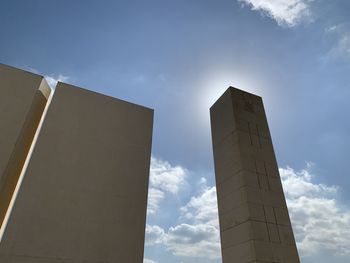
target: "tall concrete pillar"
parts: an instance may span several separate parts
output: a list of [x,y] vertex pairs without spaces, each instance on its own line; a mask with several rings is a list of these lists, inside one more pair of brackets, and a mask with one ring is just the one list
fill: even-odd
[[47,112],[32,154],[2,240],[0,244],[0,262],[21,263],[113,263],[117,262],[142,263],[143,257],[146,213],[153,118],[153,110],[59,82]]
[[261,97],[230,87],[210,109],[214,158],[219,214],[220,229],[223,263],[264,262],[299,263],[299,259],[291,224],[288,212],[266,117]]
[[27,156],[48,99],[51,90],[42,76],[0,64],[0,227],[1,227],[9,206]]

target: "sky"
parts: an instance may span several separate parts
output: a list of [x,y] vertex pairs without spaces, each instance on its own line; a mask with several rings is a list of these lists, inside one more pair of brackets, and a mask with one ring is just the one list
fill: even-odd
[[154,127],[144,263],[221,263],[216,194],[210,131],[209,108],[230,85],[264,97],[263,98],[301,261],[306,263],[317,262],[348,263],[350,258],[350,176],[349,172],[350,126],[350,0],[170,0],[128,1],[106,0],[92,1],[44,0],[0,0],[0,62],[45,75],[51,86],[58,80],[155,109]]

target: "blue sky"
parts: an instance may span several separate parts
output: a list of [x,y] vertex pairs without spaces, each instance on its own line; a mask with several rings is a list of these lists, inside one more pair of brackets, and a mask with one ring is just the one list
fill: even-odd
[[99,92],[147,106],[155,109],[155,120],[145,255],[145,263],[186,263],[190,262],[213,263],[221,262],[208,108],[230,84],[263,97],[302,262],[350,262],[350,186],[348,158],[350,123],[348,115],[350,111],[350,0],[210,0],[88,1],[38,1],[0,0],[0,62],[44,74],[53,83],[58,79]]

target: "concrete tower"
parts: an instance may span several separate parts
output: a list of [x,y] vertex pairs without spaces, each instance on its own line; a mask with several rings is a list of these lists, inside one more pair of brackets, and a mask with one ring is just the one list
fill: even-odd
[[299,259],[279,173],[263,104],[262,99],[255,95],[230,87],[210,109],[213,147],[219,213],[220,231],[223,263],[265,262],[270,263],[299,263]]
[[[59,82],[38,131],[38,135],[34,141],[35,147],[29,156],[30,160],[26,169],[0,245],[0,262],[17,263],[96,263],[100,262],[111,263],[117,262],[142,263],[143,259],[146,215],[153,118],[153,110],[117,99]],[[15,95],[10,92],[6,96],[9,101]],[[24,89],[24,86],[19,86],[19,90]],[[7,135],[2,131],[1,137]],[[26,95],[23,100],[29,100]],[[27,84],[27,80],[22,81]],[[3,130],[2,122],[0,126]]]
[[51,90],[43,77],[38,75],[4,65],[0,63],[0,227],[2,225],[26,159],[49,96]]

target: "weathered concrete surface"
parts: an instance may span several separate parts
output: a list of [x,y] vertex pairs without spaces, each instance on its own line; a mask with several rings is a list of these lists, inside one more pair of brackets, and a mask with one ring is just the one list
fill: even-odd
[[51,90],[42,76],[0,64],[0,226],[1,226],[7,211],[31,144]]
[[113,263],[117,262],[142,263],[143,257],[146,211],[153,121],[153,110],[65,84],[59,82],[43,124],[27,170],[0,246],[0,262],[21,263]]
[[264,108],[261,97],[230,87],[210,109],[214,158],[218,201],[222,256],[223,263],[264,262],[299,263],[299,259],[281,182]]

